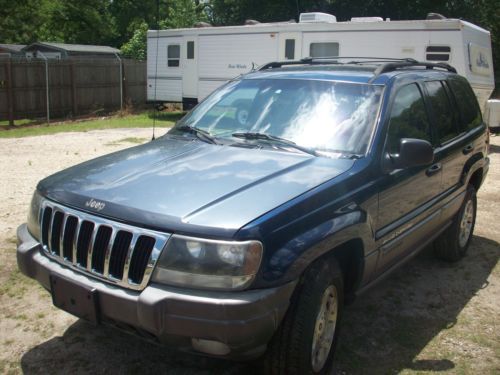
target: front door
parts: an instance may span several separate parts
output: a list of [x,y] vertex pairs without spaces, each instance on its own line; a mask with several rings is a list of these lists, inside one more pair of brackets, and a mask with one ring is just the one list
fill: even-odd
[[198,57],[197,54],[198,50],[197,45],[197,38],[194,36],[183,37],[183,45],[181,49],[182,71],[182,94],[183,98],[198,98],[198,86],[197,61]]
[[[418,246],[417,241],[423,238],[432,231],[432,226],[439,222],[439,211],[433,201],[440,194],[442,174],[440,164],[434,164],[427,166],[394,170],[385,175],[381,180],[379,198],[379,211],[376,228],[376,237],[381,251],[377,268],[379,272],[383,272]],[[386,141],[384,153],[388,155],[399,154],[399,141],[403,138],[412,138],[432,141],[428,115],[420,87],[414,83],[401,87],[396,94],[391,110],[388,136]]]
[[279,61],[294,60],[298,60],[302,58],[301,54],[302,48],[302,32],[281,32],[279,35],[279,54],[278,59]]

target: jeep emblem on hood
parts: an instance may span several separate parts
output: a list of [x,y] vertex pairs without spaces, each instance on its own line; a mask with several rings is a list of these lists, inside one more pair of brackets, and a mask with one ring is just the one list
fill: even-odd
[[105,203],[97,201],[93,199],[90,199],[85,203],[86,207],[89,207],[94,209],[98,211],[100,211],[105,207]]

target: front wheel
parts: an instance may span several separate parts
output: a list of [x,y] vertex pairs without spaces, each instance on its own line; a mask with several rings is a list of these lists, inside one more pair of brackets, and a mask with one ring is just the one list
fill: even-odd
[[472,237],[475,224],[477,207],[477,201],[475,188],[471,185],[468,185],[464,201],[460,209],[449,228],[437,238],[434,244],[435,255],[440,259],[451,262],[455,262],[464,257],[468,249]]
[[334,258],[322,258],[314,263],[303,275],[292,298],[291,304],[279,330],[275,334],[264,357],[265,372],[269,374],[325,374],[331,370],[333,358],[339,332],[339,324],[343,309],[343,279],[341,270]]

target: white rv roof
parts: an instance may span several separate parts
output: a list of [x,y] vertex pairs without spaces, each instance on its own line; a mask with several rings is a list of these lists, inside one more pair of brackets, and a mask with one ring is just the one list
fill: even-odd
[[400,31],[423,30],[460,30],[465,26],[484,32],[489,33],[488,31],[466,21],[455,19],[444,19],[442,20],[418,20],[390,21],[358,22],[353,22],[349,21],[345,22],[329,23],[324,22],[308,23],[278,22],[280,23],[262,23],[254,25],[223,26],[213,27],[191,28],[159,30],[148,30],[148,37],[164,36],[187,35],[193,34],[197,35],[218,34],[261,33],[304,31],[366,31]]

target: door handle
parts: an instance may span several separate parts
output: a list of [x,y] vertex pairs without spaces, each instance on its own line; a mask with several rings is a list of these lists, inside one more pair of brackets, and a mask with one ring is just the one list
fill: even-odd
[[439,163],[437,163],[433,165],[426,170],[426,175],[430,177],[431,176],[441,171],[442,165]]
[[466,155],[473,151],[474,147],[473,148],[473,144],[470,144],[465,147],[464,147],[462,151],[464,155]]

